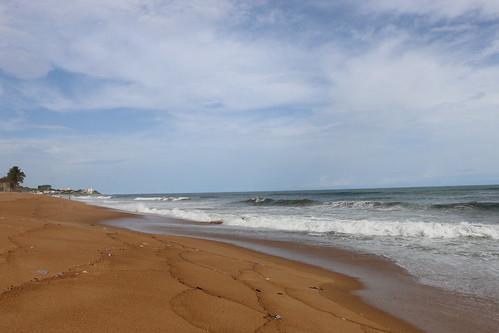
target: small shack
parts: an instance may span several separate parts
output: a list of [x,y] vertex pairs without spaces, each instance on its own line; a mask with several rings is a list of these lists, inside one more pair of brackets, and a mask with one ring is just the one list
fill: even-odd
[[0,179],[0,192],[11,192],[12,190],[12,185],[10,181],[5,177],[1,178]]
[[50,191],[52,190],[52,186],[50,185],[38,185],[38,191]]

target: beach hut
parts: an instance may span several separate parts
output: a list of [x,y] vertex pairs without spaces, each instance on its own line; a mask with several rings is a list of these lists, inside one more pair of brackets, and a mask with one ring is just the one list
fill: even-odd
[[11,192],[12,190],[11,182],[4,177],[2,178],[0,178],[0,192]]

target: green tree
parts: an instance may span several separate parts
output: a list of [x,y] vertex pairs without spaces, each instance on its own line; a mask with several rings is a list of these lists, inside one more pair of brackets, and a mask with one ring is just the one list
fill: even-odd
[[18,187],[21,183],[23,183],[25,177],[25,173],[17,166],[13,166],[9,171],[6,178],[10,183],[11,184],[11,188],[14,189]]

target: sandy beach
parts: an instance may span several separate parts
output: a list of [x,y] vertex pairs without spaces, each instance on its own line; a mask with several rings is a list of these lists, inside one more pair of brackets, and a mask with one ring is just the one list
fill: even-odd
[[354,279],[311,266],[225,244],[205,240],[144,234],[102,225],[103,221],[124,217],[128,214],[61,199],[27,194],[0,194],[0,331],[6,332],[419,332],[415,328],[363,302],[350,292],[362,286]]

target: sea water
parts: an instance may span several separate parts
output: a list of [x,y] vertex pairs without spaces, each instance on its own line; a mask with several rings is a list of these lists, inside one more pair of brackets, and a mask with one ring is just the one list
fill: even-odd
[[301,238],[305,241],[325,245],[330,245],[385,256],[406,269],[423,283],[462,293],[477,295],[499,302],[499,186],[468,186],[464,187],[439,187],[382,189],[298,191],[170,194],[136,194],[78,197],[83,201],[99,205],[133,212],[153,214],[200,222],[222,222],[222,229],[264,233],[269,238],[286,235]]

